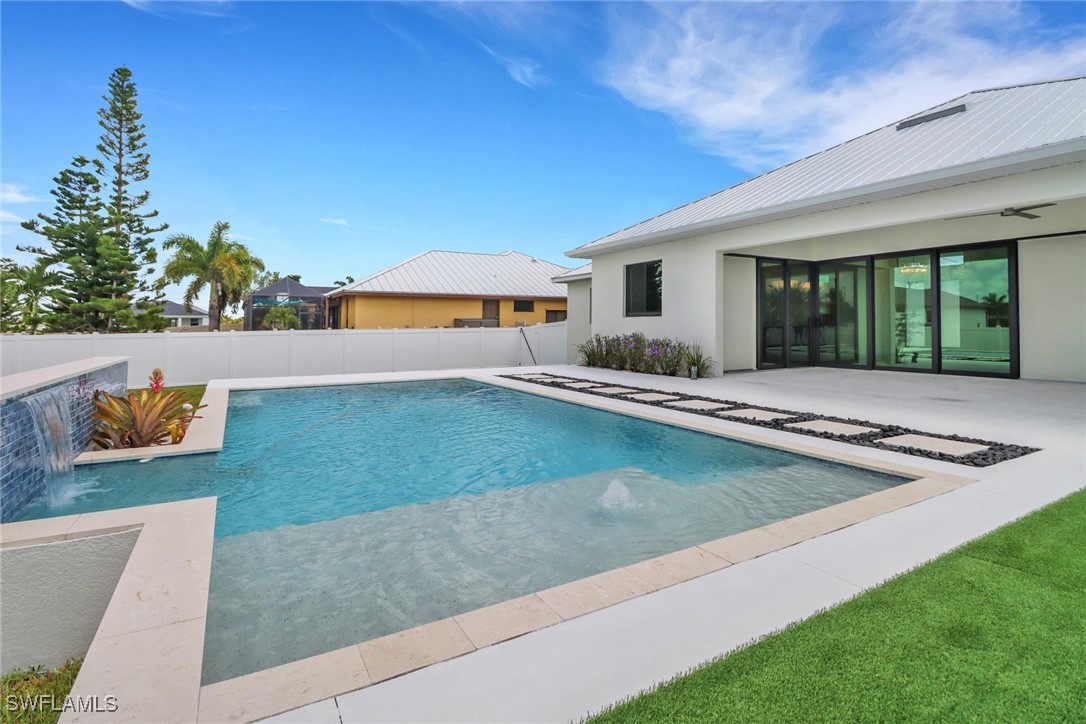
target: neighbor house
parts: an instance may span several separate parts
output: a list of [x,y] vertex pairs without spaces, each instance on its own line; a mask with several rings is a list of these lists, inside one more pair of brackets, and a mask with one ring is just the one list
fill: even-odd
[[161,316],[169,321],[168,327],[184,327],[207,326],[209,322],[209,312],[195,306],[187,306],[171,301],[166,301]]
[[571,346],[591,333],[616,334],[637,331],[702,343],[724,370],[823,366],[1086,381],[1086,78],[1079,78],[975,91],[579,247],[567,255],[591,260],[590,280],[566,274],[570,289]]
[[325,293],[336,288],[324,286],[307,286],[289,277],[284,277],[259,290],[252,292],[244,303],[244,330],[261,330],[266,328],[263,323],[267,311],[275,307],[285,307],[295,310],[299,318],[299,328],[304,330],[321,329],[325,328]]
[[566,287],[551,280],[569,269],[514,251],[490,254],[432,250],[419,255],[360,280],[328,292],[328,327],[339,329],[457,327],[508,327],[565,321],[567,308]]

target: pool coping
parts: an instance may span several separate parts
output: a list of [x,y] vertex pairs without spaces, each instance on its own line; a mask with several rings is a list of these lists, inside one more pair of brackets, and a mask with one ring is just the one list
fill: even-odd
[[[823,440],[821,446],[798,443],[799,433],[775,434],[735,422],[552,387],[467,370],[302,378],[277,378],[215,381],[207,388],[222,409],[202,430],[187,455],[222,442],[229,391],[443,379],[466,379],[871,470],[915,478],[895,487],[787,519],[375,639],[201,687],[204,633],[214,530],[215,497],[0,525],[3,545],[41,543],[140,527],[142,531],[89,651],[72,696],[116,694],[123,708],[114,714],[64,715],[62,721],[80,721],[79,717],[112,720],[156,720],[168,701],[172,719],[187,721],[254,721],[354,691],[652,593],[871,519],[973,483],[973,478],[918,466],[896,451],[879,458],[855,453],[844,443]],[[152,627],[116,633],[114,619],[160,615],[167,605],[180,565],[192,568],[203,577],[179,595],[190,607],[185,618]],[[130,603],[133,587],[160,594]],[[163,522],[187,517],[201,526],[166,526]],[[125,458],[114,457],[108,461],[149,457],[147,448]],[[170,641],[148,641],[151,629]],[[133,676],[131,661],[140,660],[139,676]],[[178,553],[202,551],[179,562]],[[128,711],[127,701],[137,702],[138,712]],[[204,507],[196,512],[185,512],[188,504]],[[151,563],[154,545],[162,558]]]

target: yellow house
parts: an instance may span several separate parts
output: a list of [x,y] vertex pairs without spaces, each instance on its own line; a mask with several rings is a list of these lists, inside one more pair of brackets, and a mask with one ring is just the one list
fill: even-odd
[[350,284],[327,293],[328,329],[414,328],[492,326],[509,327],[566,320],[567,292],[565,285],[552,282],[552,277],[568,272],[567,268],[513,251],[489,254],[432,250],[424,253]]

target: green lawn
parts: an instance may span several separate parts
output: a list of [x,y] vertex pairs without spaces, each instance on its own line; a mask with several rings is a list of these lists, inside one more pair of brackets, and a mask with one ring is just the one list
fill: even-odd
[[1086,721],[1086,490],[1066,498],[841,605],[683,676],[655,691],[610,709],[593,720],[598,722],[719,721],[807,722],[812,721]]
[[81,665],[81,660],[72,660],[60,667],[49,671],[30,671],[16,670],[4,676],[2,680],[2,696],[0,700],[0,723],[5,724],[51,724],[57,721],[65,698],[71,690]]
[[[199,404],[207,385],[190,385],[188,386],[171,386],[163,388],[166,391],[175,391],[180,392],[186,396],[188,402],[195,406]],[[131,388],[128,392],[137,392],[150,388]]]

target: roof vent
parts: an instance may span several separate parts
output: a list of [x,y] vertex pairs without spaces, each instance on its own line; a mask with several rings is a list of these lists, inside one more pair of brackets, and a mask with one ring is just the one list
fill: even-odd
[[966,110],[966,104],[961,104],[956,106],[927,114],[901,122],[896,126],[896,130],[900,130],[922,124],[926,122],[942,118],[962,112]]

